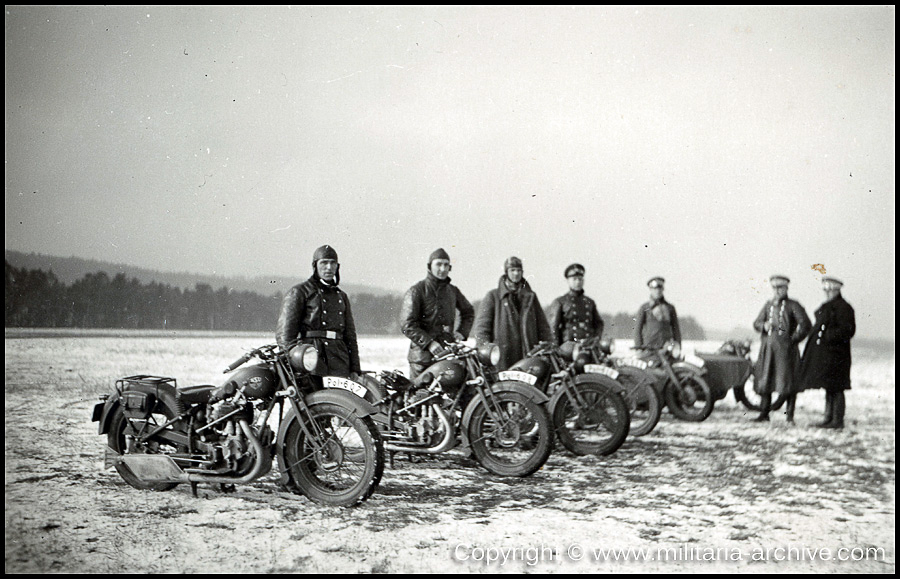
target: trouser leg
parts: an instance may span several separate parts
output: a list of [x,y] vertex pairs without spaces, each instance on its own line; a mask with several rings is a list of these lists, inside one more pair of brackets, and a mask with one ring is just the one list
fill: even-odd
[[786,410],[787,422],[794,423],[794,416],[796,401],[796,393],[787,396],[786,401]]
[[815,425],[819,427],[828,427],[834,422],[834,408],[835,392],[830,391],[826,391],[825,396],[825,409],[823,422]]
[[845,403],[845,395],[844,391],[839,391],[834,393],[833,414],[833,420],[831,424],[831,428],[841,429],[844,425]]
[[771,393],[761,395],[760,408],[760,415],[754,421],[769,421],[769,414],[771,406],[771,401],[772,397]]

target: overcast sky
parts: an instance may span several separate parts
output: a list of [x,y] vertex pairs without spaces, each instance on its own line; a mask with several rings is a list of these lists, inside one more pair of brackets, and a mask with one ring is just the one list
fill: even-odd
[[155,269],[226,275],[286,275],[307,278],[313,249],[328,242],[339,252],[342,280],[402,291],[425,275],[427,255],[440,246],[451,254],[453,280],[473,302],[495,287],[507,256],[521,257],[527,278],[544,305],[567,290],[562,270],[573,261],[585,265],[587,292],[604,312],[633,311],[648,298],[647,279],[658,274],[667,278],[666,295],[682,316],[693,316],[709,328],[749,327],[771,292],[766,279],[775,272],[792,277],[791,294],[812,314],[824,298],[816,264],[845,281],[844,296],[856,309],[860,336],[894,337],[895,85],[895,6],[831,7],[99,7],[5,6],[6,249],[105,260]]

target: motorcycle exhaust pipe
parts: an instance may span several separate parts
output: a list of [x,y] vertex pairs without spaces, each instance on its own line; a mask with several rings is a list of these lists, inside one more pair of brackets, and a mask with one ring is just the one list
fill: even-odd
[[389,451],[412,452],[431,454],[436,454],[444,452],[453,448],[456,444],[456,433],[451,424],[447,415],[442,409],[435,405],[433,407],[437,414],[439,420],[444,429],[445,436],[437,446],[425,448],[409,444],[384,442],[384,448]]
[[249,425],[244,419],[238,423],[248,439],[256,455],[256,459],[251,470],[245,475],[240,477],[228,476],[217,474],[207,474],[200,472],[186,472],[179,467],[171,457],[163,455],[126,455],[118,457],[120,462],[124,464],[139,478],[148,482],[175,483],[187,483],[200,482],[234,484],[242,484],[251,482],[265,473],[266,460],[263,447],[252,431]]

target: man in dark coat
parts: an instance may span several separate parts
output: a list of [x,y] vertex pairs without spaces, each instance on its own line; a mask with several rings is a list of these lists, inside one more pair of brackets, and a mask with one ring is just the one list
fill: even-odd
[[665,279],[661,277],[653,277],[646,283],[650,290],[650,300],[640,306],[635,319],[634,345],[639,348],[645,347],[660,349],[671,339],[681,345],[681,336],[680,327],[675,307],[665,299],[663,294],[664,290]]
[[827,300],[815,311],[815,323],[806,346],[801,363],[801,390],[820,388],[824,388],[826,395],[825,417],[823,422],[816,425],[823,428],[843,429],[845,409],[845,391],[850,389],[851,348],[850,341],[855,334],[855,312],[851,305],[845,301],[841,294],[842,281],[832,277],[824,277],[822,281]]
[[804,309],[798,302],[787,297],[790,280],[781,274],[770,277],[774,295],[763,307],[754,323],[754,329],[761,333],[761,344],[755,372],[755,388],[761,397],[761,413],[754,421],[769,421],[772,393],[777,392],[786,398],[787,421],[792,423],[799,384],[799,343],[805,339],[811,329],[811,323]]
[[552,340],[549,323],[537,297],[524,278],[522,262],[518,257],[509,257],[504,264],[504,274],[499,278],[498,287],[489,291],[482,302],[475,320],[474,333],[478,344],[495,343],[500,347],[501,355],[497,368],[503,371],[525,357],[526,353],[538,342]]
[[[457,287],[451,284],[449,274],[451,267],[449,255],[443,248],[434,251],[428,258],[428,272],[426,278],[412,286],[406,293],[403,300],[400,317],[401,331],[411,342],[408,357],[410,365],[410,379],[415,378],[431,364],[435,356],[439,355],[445,351],[444,345],[448,342],[466,340],[472,327],[475,315],[474,308]],[[457,310],[459,314],[458,326],[455,327]]]
[[570,289],[566,294],[557,298],[551,303],[549,315],[549,323],[554,342],[558,345],[568,341],[579,341],[594,337],[601,337],[604,326],[604,322],[597,309],[595,302],[584,294],[584,282],[585,268],[580,264],[575,263],[570,265],[563,271]]
[[312,374],[316,376],[335,376],[356,378],[360,371],[360,364],[356,330],[349,299],[346,293],[338,287],[340,278],[337,252],[329,245],[324,245],[315,250],[312,262],[313,274],[308,280],[291,288],[284,297],[276,329],[276,342],[285,349],[297,342],[315,345],[319,355],[319,362]]

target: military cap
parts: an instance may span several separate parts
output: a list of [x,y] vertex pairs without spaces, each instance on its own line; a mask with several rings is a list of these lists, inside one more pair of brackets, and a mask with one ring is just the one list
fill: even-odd
[[448,254],[443,248],[439,248],[431,253],[428,259],[428,266],[430,267],[431,263],[436,259],[440,259],[451,260]]
[[648,287],[653,288],[662,288],[665,283],[665,279],[661,277],[657,276],[650,279],[647,283]]
[[842,281],[834,277],[828,276],[822,278],[823,287],[824,286],[828,287],[829,285],[833,289],[839,289],[843,285]]
[[585,268],[581,264],[573,263],[566,268],[564,274],[566,278],[574,276],[583,276],[585,272]]
[[790,283],[790,279],[783,275],[772,275],[769,280],[773,287],[786,286]]
[[504,272],[508,271],[511,268],[517,268],[522,269],[523,265],[521,259],[515,256],[511,256],[505,261],[504,266]]

